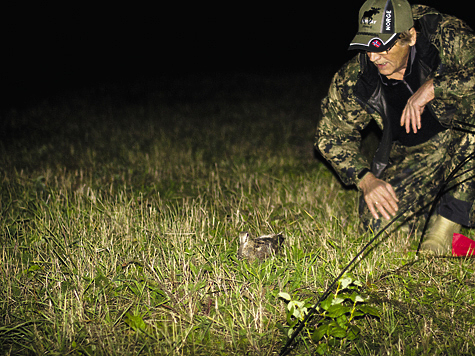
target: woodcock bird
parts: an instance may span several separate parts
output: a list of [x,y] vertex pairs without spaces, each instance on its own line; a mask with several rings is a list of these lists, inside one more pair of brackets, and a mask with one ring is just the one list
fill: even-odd
[[238,259],[247,259],[252,261],[256,259],[263,260],[273,255],[277,254],[280,250],[285,239],[282,234],[275,234],[265,235],[258,237],[254,239],[251,238],[249,232],[241,232],[239,235],[239,246],[237,255]]

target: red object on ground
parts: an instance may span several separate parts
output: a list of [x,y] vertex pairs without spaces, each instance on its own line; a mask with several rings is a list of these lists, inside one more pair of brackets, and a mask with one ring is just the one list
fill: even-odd
[[463,235],[458,233],[454,233],[453,237],[452,246],[452,252],[453,256],[458,256],[456,257],[465,256],[470,256],[475,255],[475,241],[472,240]]

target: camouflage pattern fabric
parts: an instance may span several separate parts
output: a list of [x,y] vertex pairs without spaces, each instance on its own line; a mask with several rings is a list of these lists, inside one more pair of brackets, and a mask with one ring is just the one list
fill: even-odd
[[[435,197],[438,191],[439,185],[444,178],[444,171],[450,161],[448,151],[451,140],[451,135],[447,135],[447,132],[443,132],[427,142],[417,146],[406,147],[394,142],[391,154],[391,164],[383,172],[381,178],[392,185],[399,200],[399,211],[405,211],[409,206],[408,210],[399,221],[407,221],[413,224],[419,223],[416,227],[423,228],[421,216],[426,218],[430,209],[431,200],[427,197]],[[359,208],[362,231],[377,231],[390,222],[382,218],[375,220],[361,195]]]
[[[475,138],[473,134],[455,131],[454,120],[475,124],[475,37],[470,27],[460,20],[450,15],[444,15],[427,6],[417,5],[412,7],[415,21],[425,18],[438,18],[437,22],[426,21],[426,23],[436,23],[436,28],[425,29],[432,47],[436,48],[441,64],[428,76],[434,80],[435,99],[427,105],[426,110],[431,110],[442,125],[449,128],[423,144],[412,147],[405,147],[393,142],[388,166],[383,172],[381,178],[393,185],[400,200],[400,210],[415,200],[417,202],[411,212],[420,214],[427,210],[420,210],[433,201],[439,185],[455,166],[473,152],[475,145]],[[362,177],[357,175],[366,169],[371,169],[371,162],[360,152],[361,132],[373,119],[383,131],[384,129],[383,118],[378,110],[372,110],[370,103],[361,101],[355,93],[357,83],[361,78],[364,70],[361,58],[358,54],[336,73],[331,84],[327,97],[322,100],[322,117],[318,124],[315,145],[325,159],[329,161],[345,185],[358,185]],[[475,222],[473,204],[475,197],[475,184],[468,173],[457,179],[458,185],[449,192],[456,198],[472,204],[471,223]],[[382,228],[381,221],[375,222],[363,201],[360,211],[363,226],[376,229]],[[474,168],[475,164],[472,160],[464,169]]]

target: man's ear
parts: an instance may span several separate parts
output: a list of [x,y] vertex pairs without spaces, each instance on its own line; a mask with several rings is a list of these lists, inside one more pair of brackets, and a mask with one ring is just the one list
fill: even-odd
[[410,46],[414,46],[416,44],[417,38],[417,33],[414,27],[412,27],[409,31],[411,35],[411,39],[409,45]]

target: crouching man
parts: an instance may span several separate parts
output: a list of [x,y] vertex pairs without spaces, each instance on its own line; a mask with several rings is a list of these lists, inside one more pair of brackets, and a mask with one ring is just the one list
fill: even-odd
[[[358,54],[335,74],[327,97],[322,100],[322,117],[318,124],[315,144],[323,157],[328,160],[345,184],[354,185],[361,191],[360,212],[362,228],[375,232],[384,227],[397,212],[410,207],[401,221],[427,218],[427,214],[441,184],[454,168],[475,150],[475,135],[459,129],[466,124],[475,124],[475,37],[473,31],[463,21],[422,5],[411,6],[406,0],[368,0],[362,7],[359,14],[359,30],[349,46],[349,50],[357,50]],[[461,225],[472,226],[474,219],[475,182],[468,173],[458,177],[448,185],[452,188],[443,195],[422,246],[423,250],[439,253],[450,252],[453,233],[460,231]],[[382,138],[372,163],[360,153],[361,131],[374,119],[382,131]],[[470,161],[462,171],[475,167],[475,161]]]

